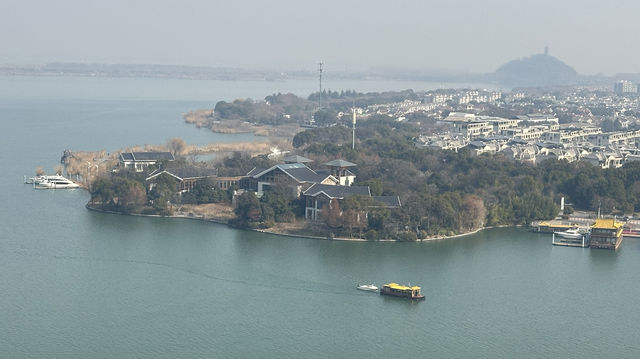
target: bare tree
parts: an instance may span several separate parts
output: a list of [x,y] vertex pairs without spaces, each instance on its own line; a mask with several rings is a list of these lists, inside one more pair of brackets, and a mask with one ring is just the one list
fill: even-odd
[[460,219],[459,228],[465,230],[471,230],[479,228],[483,226],[486,215],[486,209],[484,205],[484,201],[478,195],[468,195],[463,198],[460,210]]
[[185,141],[183,139],[179,138],[175,137],[177,138],[173,138],[169,139],[167,145],[171,153],[175,156],[181,155],[184,151],[186,147]]

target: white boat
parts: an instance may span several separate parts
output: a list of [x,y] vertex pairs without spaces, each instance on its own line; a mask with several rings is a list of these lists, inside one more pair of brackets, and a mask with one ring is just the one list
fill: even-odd
[[24,183],[27,184],[36,184],[42,181],[46,180],[47,176],[45,175],[39,175],[32,177],[28,177],[24,176]]
[[364,285],[359,285],[358,284],[357,289],[367,291],[377,291],[378,289],[378,287],[372,284],[362,284]]
[[585,234],[579,231],[580,230],[576,228],[572,228],[564,231],[559,231],[554,233],[559,237],[569,239],[581,239]]
[[62,176],[58,175],[54,175],[52,176],[42,176],[34,177],[33,180],[34,188],[39,189],[64,189],[77,188],[81,186],[68,179]]

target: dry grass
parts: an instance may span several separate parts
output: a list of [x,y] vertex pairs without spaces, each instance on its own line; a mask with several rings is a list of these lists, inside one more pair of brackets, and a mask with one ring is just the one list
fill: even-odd
[[66,173],[75,180],[79,180],[81,184],[87,185],[93,181],[98,176],[104,175],[112,169],[118,162],[117,153],[108,154],[104,151],[100,151],[88,152],[85,151],[81,152],[71,152],[71,155],[67,157],[64,166]]
[[211,116],[213,110],[209,109],[199,109],[187,113],[183,115],[184,119],[186,123],[193,124],[200,128],[204,127],[208,128],[214,132],[221,133],[253,133],[257,136],[285,138],[290,140],[295,134],[303,130],[299,125],[295,124],[279,125],[281,126],[259,125],[240,120],[235,120],[215,121]]
[[235,216],[233,209],[230,204],[216,203],[209,203],[211,204],[191,205],[181,205],[174,214],[219,222],[226,223]]
[[192,124],[194,124],[198,127],[205,127],[208,123],[210,119],[210,115],[212,114],[213,110],[207,109],[201,109],[197,110],[191,111],[183,115],[185,122]]

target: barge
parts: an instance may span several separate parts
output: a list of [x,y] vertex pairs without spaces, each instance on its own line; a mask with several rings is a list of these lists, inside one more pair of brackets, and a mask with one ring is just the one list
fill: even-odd
[[420,293],[421,287],[417,286],[406,286],[395,283],[392,282],[384,285],[380,290],[380,294],[413,299],[423,299],[426,297]]

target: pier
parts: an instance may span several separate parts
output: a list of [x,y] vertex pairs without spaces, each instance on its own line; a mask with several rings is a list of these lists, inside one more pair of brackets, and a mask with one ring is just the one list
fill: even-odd
[[[636,238],[640,238],[640,229],[628,227],[629,223],[625,226],[625,223],[618,221],[614,218],[597,218],[588,221],[588,224],[584,221],[579,225],[573,221],[561,220],[542,221],[532,224],[534,231],[542,233],[552,233],[552,245],[574,247],[616,250],[620,245],[624,237]],[[578,238],[569,238],[559,233],[570,229],[577,229],[582,235]]]

